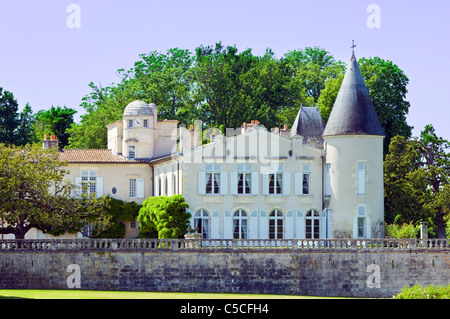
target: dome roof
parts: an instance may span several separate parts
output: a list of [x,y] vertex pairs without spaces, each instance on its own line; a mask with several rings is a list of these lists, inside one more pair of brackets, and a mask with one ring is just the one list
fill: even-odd
[[123,116],[144,116],[142,115],[153,116],[154,114],[154,108],[156,111],[156,105],[153,103],[149,104],[141,100],[137,100],[132,102],[127,105],[124,111]]

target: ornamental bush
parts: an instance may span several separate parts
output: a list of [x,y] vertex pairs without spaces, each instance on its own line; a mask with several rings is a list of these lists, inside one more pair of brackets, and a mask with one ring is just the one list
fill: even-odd
[[429,285],[425,287],[419,284],[417,284],[412,287],[404,287],[401,292],[392,297],[395,299],[450,299],[450,284],[446,286],[445,285],[439,286]]

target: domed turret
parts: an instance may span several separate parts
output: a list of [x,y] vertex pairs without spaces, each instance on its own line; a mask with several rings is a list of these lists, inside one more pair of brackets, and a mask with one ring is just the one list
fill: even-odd
[[130,159],[141,158],[152,158],[153,154],[154,142],[157,118],[157,107],[154,103],[149,104],[141,100],[137,100],[128,104],[125,109],[123,115],[123,143],[122,150],[124,156]]

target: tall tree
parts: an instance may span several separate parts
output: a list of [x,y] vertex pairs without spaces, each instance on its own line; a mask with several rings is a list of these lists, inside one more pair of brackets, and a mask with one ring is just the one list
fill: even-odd
[[8,145],[16,144],[16,131],[20,123],[18,109],[18,105],[17,101],[14,97],[13,93],[7,91],[0,87],[0,141]]
[[436,229],[437,237],[446,238],[446,223],[450,215],[450,154],[446,153],[450,145],[449,141],[437,136],[432,125],[427,125],[419,138],[410,139],[400,136],[394,137],[391,142],[389,152],[384,162],[385,178],[385,205],[386,219],[391,222],[403,223],[416,222],[422,220],[429,220]]
[[284,58],[293,71],[293,75],[292,84],[299,89],[301,88],[305,90],[306,95],[312,98],[312,103],[317,103],[323,89],[327,80],[336,78],[344,72],[346,66],[340,61],[336,61],[332,55],[327,51],[318,47],[307,47],[303,50],[298,50],[290,51],[285,54]]

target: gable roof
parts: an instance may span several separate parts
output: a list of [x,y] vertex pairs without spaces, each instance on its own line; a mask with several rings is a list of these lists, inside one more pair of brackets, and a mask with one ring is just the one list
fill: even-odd
[[150,161],[147,159],[138,159],[130,160],[122,156],[113,154],[110,149],[60,149],[59,161],[66,161],[69,163],[131,163],[147,163]]
[[345,135],[373,135],[384,136],[384,132],[378,117],[366,86],[358,64],[353,53],[337,97],[322,136]]

